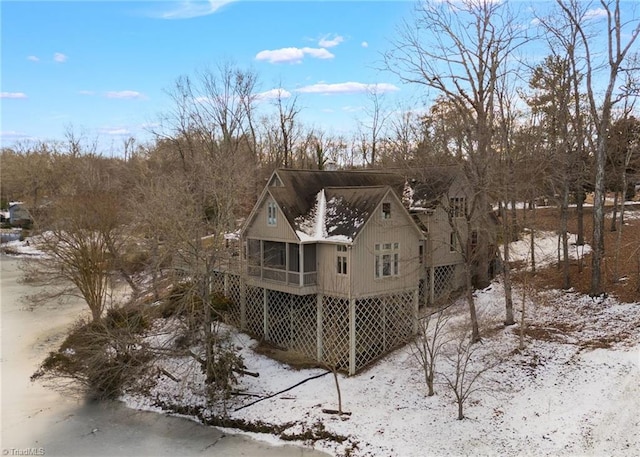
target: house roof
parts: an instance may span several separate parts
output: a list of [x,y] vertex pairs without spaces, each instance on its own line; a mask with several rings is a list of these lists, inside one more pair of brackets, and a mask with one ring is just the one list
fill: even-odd
[[353,240],[361,228],[390,189],[400,198],[406,207],[411,210],[433,207],[438,198],[448,191],[451,185],[460,174],[460,168],[444,167],[436,167],[425,169],[389,169],[385,170],[329,171],[281,169],[275,171],[269,182],[268,191],[275,200],[291,226],[302,240],[329,239],[347,241]]
[[350,242],[356,237],[360,230],[371,216],[384,197],[391,191],[389,186],[379,186],[371,187],[331,187],[320,190],[317,195],[315,203],[308,212],[295,218],[292,225],[298,236],[302,241],[319,240],[319,239]]

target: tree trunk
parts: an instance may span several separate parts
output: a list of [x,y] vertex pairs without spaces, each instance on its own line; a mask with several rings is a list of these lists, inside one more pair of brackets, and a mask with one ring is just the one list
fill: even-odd
[[509,245],[512,238],[511,234],[512,230],[507,221],[506,206],[502,208],[502,213],[503,229],[504,233],[503,238],[503,252],[504,252],[502,261],[505,301],[505,326],[515,325],[513,310],[513,305],[511,279],[510,272],[510,256]]
[[533,213],[534,217],[531,223],[530,232],[530,244],[531,264],[531,270],[532,274],[536,274],[535,248],[535,207],[534,205],[533,209]]
[[481,341],[478,322],[477,315],[473,293],[472,277],[471,272],[470,265],[466,265],[466,282],[467,300],[469,308],[470,313],[471,327],[472,325],[471,342],[476,343]]
[[605,135],[604,128],[601,126],[598,139],[598,144],[596,152],[596,163],[595,186],[593,208],[593,226],[592,267],[591,288],[590,292],[592,296],[598,296],[603,293],[601,264],[604,254],[604,214],[605,192]]
[[337,368],[337,366],[333,364],[332,369],[334,380],[336,385],[338,400],[338,411],[339,415],[343,415],[342,407],[341,392],[339,384]]
[[612,232],[616,231],[617,227],[617,216],[619,192],[618,194],[617,190],[614,194],[613,211],[611,223],[610,227],[610,231]]
[[565,186],[564,184],[561,211],[561,227],[562,249],[562,253],[563,289],[567,291],[570,287],[569,252],[567,231],[568,217],[568,209],[569,191],[568,184],[565,180]]
[[576,209],[577,213],[577,239],[576,244],[579,246],[584,246],[585,242],[584,237],[584,202],[586,197],[584,191],[581,186],[576,193],[576,197],[577,207]]
[[[623,188],[620,212],[620,226],[616,237],[616,241],[614,253],[614,268],[613,279],[616,283],[619,279],[619,255],[621,247],[622,234],[624,225],[625,197],[627,183],[626,170],[627,169],[623,169],[622,176],[622,184]],[[629,164],[625,164],[625,167]]]

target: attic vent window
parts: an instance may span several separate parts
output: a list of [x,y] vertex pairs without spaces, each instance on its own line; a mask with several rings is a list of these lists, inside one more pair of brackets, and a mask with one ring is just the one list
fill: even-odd
[[269,226],[273,226],[277,225],[277,207],[274,201],[269,201],[267,205],[267,223]]
[[274,175],[271,180],[269,184],[270,187],[282,187],[283,185],[282,181],[281,181],[277,175]]
[[382,219],[390,219],[391,217],[391,203],[386,202],[382,204]]

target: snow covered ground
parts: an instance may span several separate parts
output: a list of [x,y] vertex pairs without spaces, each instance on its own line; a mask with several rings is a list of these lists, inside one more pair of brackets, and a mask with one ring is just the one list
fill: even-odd
[[[235,397],[228,406],[230,418],[276,424],[292,423],[287,433],[298,433],[321,425],[327,432],[349,438],[340,443],[330,440],[302,443],[338,455],[366,456],[513,455],[557,455],[640,456],[640,304],[619,304],[614,298],[594,299],[571,292],[551,291],[529,295],[525,302],[525,349],[518,351],[520,330],[519,325],[503,328],[504,302],[502,284],[497,280],[490,287],[476,293],[483,340],[477,347],[469,374],[490,365],[494,367],[483,374],[465,406],[465,420],[457,420],[457,409],[453,393],[443,382],[442,373],[451,373],[452,369],[445,358],[439,359],[436,395],[428,398],[423,373],[410,345],[397,350],[366,370],[353,377],[339,376],[343,410],[352,413],[348,416],[325,414],[322,409],[337,409],[337,395],[333,376],[329,374],[309,381],[287,392],[242,408],[259,397]],[[325,371],[318,369],[296,370],[256,353],[252,349],[258,343],[245,335],[234,333],[234,343],[241,350],[247,369],[261,374],[258,378],[246,376],[240,379],[240,389],[249,394],[268,396]],[[157,410],[154,399],[168,403],[206,406],[206,401],[201,389],[201,380],[187,359],[166,361],[167,371],[179,374],[194,373],[179,384],[162,375],[147,396],[127,395],[123,400],[133,408]],[[452,329],[467,319],[467,305],[461,300],[450,308]],[[536,245],[555,251],[557,244],[554,234],[547,234]],[[515,290],[516,320],[520,319],[521,291]],[[250,433],[252,437],[278,442],[274,435]],[[556,258],[547,252],[545,258]]]
[[[491,369],[483,374],[465,406],[466,419],[459,421],[453,392],[443,383],[443,374],[453,371],[444,356],[438,360],[435,397],[427,397],[423,373],[410,345],[397,350],[366,370],[353,377],[339,376],[343,407],[350,415],[341,416],[323,413],[322,409],[337,409],[337,396],[333,376],[329,374],[310,380],[287,392],[242,408],[255,400],[278,392],[325,371],[320,369],[297,370],[254,352],[257,342],[244,334],[233,333],[233,342],[240,350],[248,370],[260,373],[258,378],[247,376],[240,378],[239,390],[256,396],[234,397],[227,406],[232,419],[290,425],[285,433],[292,434],[319,427],[334,435],[347,437],[345,441],[326,440],[299,443],[337,455],[366,456],[429,456],[452,455],[530,456],[553,455],[640,456],[640,303],[622,304],[612,297],[594,299],[574,292],[549,291],[534,293],[528,290],[525,302],[525,349],[519,350],[520,326],[503,327],[504,301],[502,284],[497,281],[475,294],[483,339],[478,345],[469,374],[490,365]],[[122,398],[132,408],[160,411],[155,401],[206,408],[202,377],[190,358],[165,360],[165,369],[182,380],[178,383],[162,375],[146,395],[128,394]],[[557,241],[556,234],[539,232],[536,241],[538,267],[556,261]],[[467,320],[467,304],[461,300],[450,307],[452,332]],[[511,245],[511,256],[526,261],[527,240]],[[516,320],[521,318],[522,291],[516,288],[514,292]],[[261,433],[246,433],[253,437],[275,443],[284,443],[277,436]],[[33,248],[17,243],[15,248],[31,252]]]

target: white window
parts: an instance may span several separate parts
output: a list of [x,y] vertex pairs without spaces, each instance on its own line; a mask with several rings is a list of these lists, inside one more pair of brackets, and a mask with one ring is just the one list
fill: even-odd
[[399,276],[399,243],[387,243],[383,244],[375,244],[375,277],[379,278],[395,276]]
[[273,226],[277,225],[277,207],[275,202],[273,201],[269,201],[267,205],[267,223],[269,226]]
[[457,251],[457,235],[455,232],[451,232],[450,235],[450,251],[453,252]]
[[383,202],[382,207],[382,219],[390,219],[391,217],[391,203],[385,202]]
[[449,210],[452,218],[458,218],[465,217],[466,211],[466,203],[464,197],[453,197],[449,199]]
[[347,269],[347,258],[346,254],[347,248],[345,245],[337,245],[336,247],[338,255],[337,256],[337,273],[340,274],[346,275],[348,270]]

